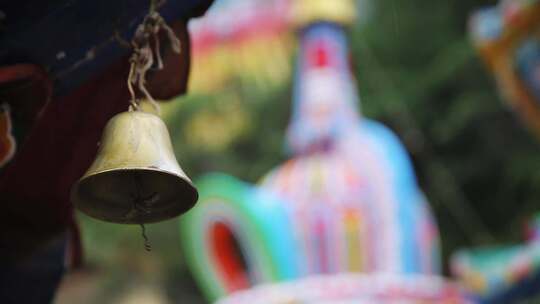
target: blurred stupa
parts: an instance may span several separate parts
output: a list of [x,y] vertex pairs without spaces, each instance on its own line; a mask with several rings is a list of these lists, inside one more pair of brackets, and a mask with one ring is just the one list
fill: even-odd
[[359,98],[348,60],[348,48],[345,27],[351,23],[356,9],[353,1],[290,1],[285,15],[297,18],[289,22],[289,27],[300,32],[299,52],[294,81],[292,117],[287,132],[287,145],[293,157],[266,175],[256,187],[223,174],[207,175],[197,182],[201,195],[198,205],[181,220],[182,241],[188,263],[207,298],[214,300],[238,291],[265,284],[223,299],[223,303],[345,303],[379,303],[400,301],[428,303],[462,303],[458,290],[440,276],[439,234],[428,205],[418,186],[409,157],[396,136],[380,123],[362,117],[358,108]]

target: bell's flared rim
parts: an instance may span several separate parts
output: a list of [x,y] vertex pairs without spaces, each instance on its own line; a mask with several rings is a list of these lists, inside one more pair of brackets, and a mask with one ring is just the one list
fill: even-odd
[[[198,200],[199,194],[196,187],[187,175],[183,175],[173,172],[153,167],[142,167],[135,166],[112,169],[108,169],[90,174],[86,174],[77,181],[72,187],[70,193],[70,199],[75,208],[87,215],[93,218],[112,223],[125,224],[142,224],[155,223],[175,218],[183,214],[193,208]],[[162,207],[163,210],[153,215],[138,216],[134,217],[116,216],[118,215],[107,216],[93,208],[92,203],[86,200],[81,197],[81,188],[85,182],[100,176],[106,176],[112,174],[123,174],[131,171],[149,172],[167,177],[173,178],[178,188],[182,188],[186,194],[181,198],[187,198],[181,202],[177,201],[168,203],[166,207]],[[96,202],[99,204],[107,204],[107,202]]]

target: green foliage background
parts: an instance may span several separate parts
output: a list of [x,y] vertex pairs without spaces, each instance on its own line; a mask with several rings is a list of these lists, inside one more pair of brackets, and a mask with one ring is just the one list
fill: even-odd
[[[383,122],[394,130],[405,144],[413,159],[419,181],[434,209],[441,233],[445,262],[451,253],[459,248],[521,241],[523,234],[523,226],[527,219],[540,209],[540,162],[539,143],[500,98],[493,80],[475,52],[467,36],[467,19],[472,11],[484,5],[493,5],[497,1],[463,0],[378,0],[359,2],[369,6],[369,14],[361,14],[365,19],[349,30],[352,57],[361,97],[363,115]],[[164,107],[179,161],[190,176],[195,177],[210,171],[222,171],[253,183],[285,159],[283,135],[289,118],[291,85],[260,91],[244,84],[231,86],[226,94],[211,96],[187,96],[175,101],[178,105]],[[143,278],[161,286],[173,302],[188,298],[191,304],[202,301],[185,267],[180,250],[177,221],[149,226],[149,235],[155,250],[151,255],[144,252],[139,228],[105,224],[83,217],[84,241],[88,260],[121,278],[125,288],[132,282]],[[227,143],[217,148],[191,145],[186,130],[190,119],[205,110],[218,115],[228,115],[221,110],[230,102],[238,103],[235,111],[241,111],[246,122]],[[112,294],[122,288],[105,289]],[[150,255],[154,261],[145,267]],[[139,275],[146,272],[156,274],[148,276]]]

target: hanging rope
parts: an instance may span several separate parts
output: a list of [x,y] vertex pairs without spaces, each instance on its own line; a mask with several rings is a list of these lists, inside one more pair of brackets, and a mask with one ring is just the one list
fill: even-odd
[[[134,86],[152,105],[157,113],[160,114],[160,109],[157,103],[148,91],[146,87],[146,73],[153,67],[157,70],[163,69],[163,62],[161,54],[159,34],[162,30],[166,32],[167,37],[174,52],[181,53],[181,48],[180,41],[158,12],[158,8],[166,2],[164,1],[152,0],[150,4],[149,12],[137,28],[131,42],[133,53],[130,59],[130,68],[127,81],[128,89],[131,97],[129,111],[135,111],[140,110],[140,102],[135,91]],[[140,190],[142,186],[139,176],[135,174],[134,177],[135,188],[137,191],[133,198],[133,209],[128,213],[127,217],[139,217],[140,215],[150,213],[152,206],[158,198],[157,192],[143,198]],[[151,251],[151,246],[146,233],[145,225],[140,223],[142,238],[143,236],[145,250]]]
[[159,106],[146,88],[146,73],[152,68],[159,70],[163,68],[163,61],[161,57],[159,34],[163,29],[166,33],[172,49],[176,53],[181,53],[181,45],[173,30],[168,26],[157,10],[165,1],[152,0],[150,6],[149,12],[137,28],[131,43],[133,49],[133,53],[130,59],[131,64],[127,81],[128,89],[131,95],[130,106],[130,110],[140,110],[140,103],[134,88],[134,85],[138,90],[152,105],[158,114],[160,111]]

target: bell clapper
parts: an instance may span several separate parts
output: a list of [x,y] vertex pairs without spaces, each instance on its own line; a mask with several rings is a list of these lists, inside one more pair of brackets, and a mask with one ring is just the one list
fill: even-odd
[[[126,214],[126,218],[130,219],[133,218],[144,218],[144,214],[150,214],[152,205],[159,200],[159,195],[156,191],[144,198],[141,193],[142,185],[140,176],[135,173],[133,174],[134,180],[134,188],[136,193],[132,194],[132,209]],[[141,226],[141,233],[144,240],[144,246],[147,251],[151,251],[151,246],[148,238],[146,234],[146,230],[144,224],[142,221],[138,224]]]
[[146,251],[150,252],[152,249],[151,245],[147,236],[146,233],[145,225],[141,223],[140,225],[141,229],[141,234],[144,240],[144,246]]

